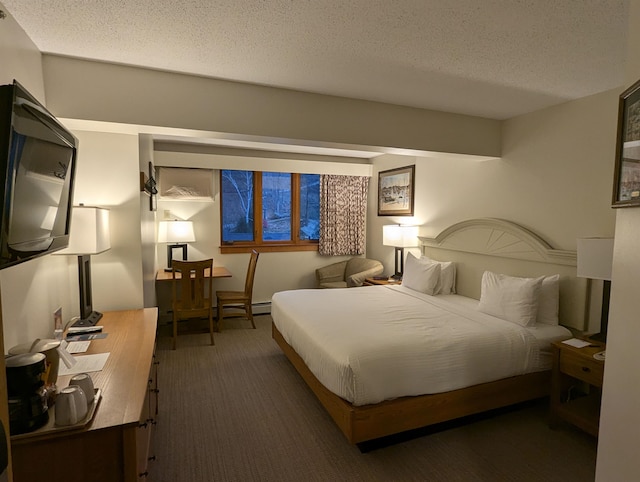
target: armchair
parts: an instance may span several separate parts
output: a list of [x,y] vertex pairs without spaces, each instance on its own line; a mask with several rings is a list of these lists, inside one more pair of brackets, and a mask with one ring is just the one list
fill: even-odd
[[316,269],[317,288],[341,288],[362,286],[365,278],[375,276],[382,274],[384,268],[381,262],[376,260],[358,257],[354,257],[349,260],[335,263]]

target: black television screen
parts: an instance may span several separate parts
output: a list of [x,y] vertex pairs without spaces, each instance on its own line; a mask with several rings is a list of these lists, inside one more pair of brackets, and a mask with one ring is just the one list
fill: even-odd
[[11,85],[0,86],[0,181],[0,199],[2,203],[2,212],[0,242],[0,269],[64,248],[68,245],[77,144],[75,137],[65,128],[32,96],[15,80]]

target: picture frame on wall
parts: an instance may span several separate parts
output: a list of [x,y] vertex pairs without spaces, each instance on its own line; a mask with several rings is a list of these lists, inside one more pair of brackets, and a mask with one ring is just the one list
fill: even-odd
[[612,207],[633,207],[640,206],[640,79],[619,96],[618,126]]
[[415,183],[415,165],[413,165],[378,172],[378,216],[414,216]]

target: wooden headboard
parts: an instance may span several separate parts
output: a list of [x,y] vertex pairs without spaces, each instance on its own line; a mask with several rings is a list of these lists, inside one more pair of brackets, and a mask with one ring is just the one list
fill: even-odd
[[441,261],[454,261],[456,265],[456,293],[475,299],[480,299],[481,281],[482,275],[485,270],[521,277],[536,277],[544,275],[560,274],[560,324],[581,331],[586,330],[587,280],[576,277],[576,251],[555,250],[538,235],[515,223],[501,219],[489,218],[481,218],[468,220],[452,225],[434,238],[420,237],[422,253],[433,259]]

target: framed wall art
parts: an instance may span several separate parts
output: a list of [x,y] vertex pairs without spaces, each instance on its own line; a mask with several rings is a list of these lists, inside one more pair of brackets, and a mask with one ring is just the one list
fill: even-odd
[[640,80],[620,95],[618,118],[618,128],[614,177],[614,183],[612,207],[627,207],[640,206]]
[[414,184],[415,170],[415,165],[413,165],[378,172],[378,216],[414,216],[414,196],[415,188]]

